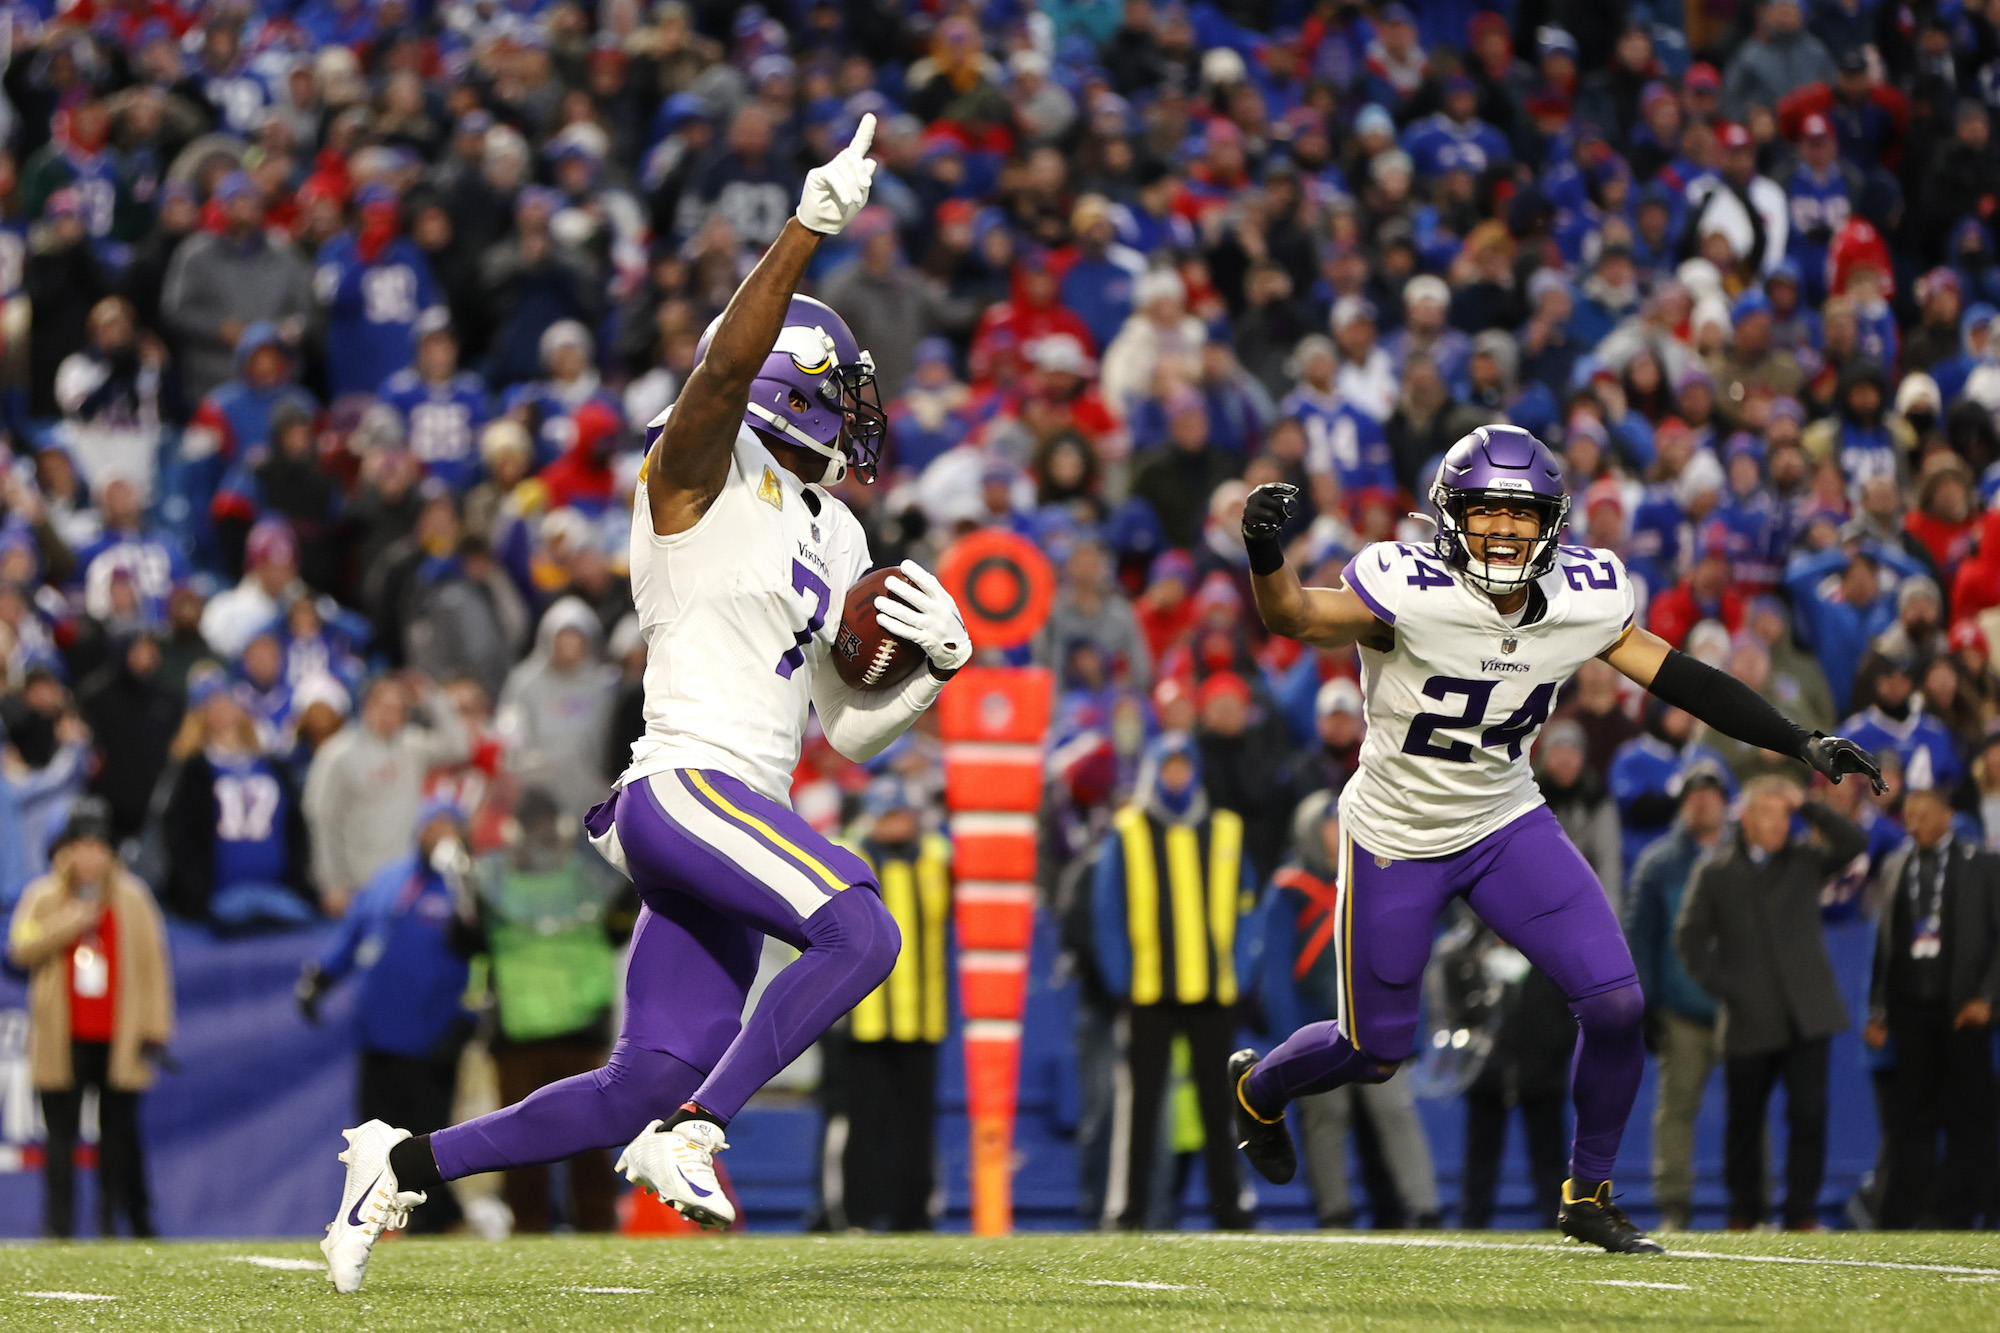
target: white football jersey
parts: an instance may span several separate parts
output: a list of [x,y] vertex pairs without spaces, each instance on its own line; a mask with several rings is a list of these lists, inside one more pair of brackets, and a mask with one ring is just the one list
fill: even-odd
[[646,730],[620,783],[683,766],[718,769],[786,805],[809,714],[813,671],[829,650],[851,585],[870,565],[866,539],[858,521],[841,501],[780,467],[751,430],[738,432],[728,480],[708,512],[688,531],[662,538],[653,529],[644,475],[637,484],[629,549],[633,600],[647,646],[644,711]]
[[1358,769],[1339,799],[1343,827],[1367,852],[1395,859],[1433,858],[1455,854],[1544,802],[1528,763],[1531,749],[1561,687],[1581,664],[1618,643],[1633,624],[1636,608],[1632,582],[1615,554],[1585,547],[1561,547],[1555,567],[1538,581],[1521,613],[1503,618],[1487,595],[1465,582],[1425,545],[1380,542],[1364,548],[1347,566],[1342,579],[1393,631],[1394,647],[1385,652],[1361,647],[1366,728]]

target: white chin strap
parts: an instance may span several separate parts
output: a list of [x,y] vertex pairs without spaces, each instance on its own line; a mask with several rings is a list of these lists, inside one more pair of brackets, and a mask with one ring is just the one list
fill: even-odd
[[825,444],[799,430],[788,420],[753,402],[746,405],[749,412],[792,443],[828,459],[827,467],[817,483],[831,487],[843,480],[848,469],[846,458],[838,446]]

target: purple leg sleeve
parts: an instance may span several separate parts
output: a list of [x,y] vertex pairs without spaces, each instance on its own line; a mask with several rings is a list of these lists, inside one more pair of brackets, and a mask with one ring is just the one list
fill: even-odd
[[621,1039],[605,1067],[548,1085],[512,1106],[432,1134],[431,1148],[440,1172],[448,1180],[487,1171],[563,1160],[589,1149],[623,1147],[653,1119],[663,1118],[690,1096],[701,1078],[700,1072],[668,1053],[633,1047]]
[[800,957],[772,979],[737,1039],[691,1099],[726,1124],[756,1091],[804,1052],[825,1030],[885,981],[895,963],[901,941],[894,919],[873,891],[860,887],[836,895],[802,924],[807,944]]
[[1645,1069],[1642,1024],[1644,1001],[1639,985],[1632,984],[1574,1001],[1570,1007],[1579,1020],[1581,1034],[1572,1069],[1572,1092],[1576,1121],[1570,1169],[1572,1179],[1591,1183],[1611,1179],[1619,1145]]
[[1562,989],[1582,1028],[1574,1063],[1572,1096],[1577,1116],[1571,1171],[1577,1181],[1594,1182],[1611,1178],[1618,1148],[1639,1088],[1644,1061],[1641,1021],[1643,1001],[1631,956],[1615,914],[1593,872],[1545,807],[1526,815],[1479,846],[1495,843],[1491,860],[1467,895],[1471,907],[1502,937]]
[[1340,1031],[1337,1022],[1325,1021],[1304,1026],[1264,1057],[1246,1080],[1244,1091],[1253,1110],[1270,1117],[1298,1097],[1325,1092],[1353,1082],[1386,1082],[1399,1065],[1373,1059],[1363,1054]]

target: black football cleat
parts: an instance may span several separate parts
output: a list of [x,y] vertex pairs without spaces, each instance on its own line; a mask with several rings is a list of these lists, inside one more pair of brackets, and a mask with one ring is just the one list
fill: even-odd
[[1565,1181],[1557,1228],[1565,1235],[1581,1242],[1598,1245],[1607,1252],[1640,1255],[1659,1255],[1665,1253],[1664,1247],[1640,1230],[1619,1207],[1612,1202],[1611,1182],[1605,1181],[1598,1184],[1593,1194],[1580,1198],[1572,1198],[1573,1181]]
[[1244,1049],[1233,1054],[1228,1061],[1228,1077],[1235,1101],[1235,1118],[1240,1148],[1260,1175],[1272,1184],[1285,1184],[1293,1179],[1297,1170],[1296,1150],[1282,1115],[1267,1120],[1248,1105],[1244,1083],[1260,1059],[1254,1050]]

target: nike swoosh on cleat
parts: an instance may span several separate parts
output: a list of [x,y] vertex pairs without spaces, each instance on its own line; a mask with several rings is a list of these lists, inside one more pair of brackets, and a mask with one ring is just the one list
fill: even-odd
[[377,1176],[357,1199],[348,1216],[349,1225],[360,1227],[364,1225],[363,1219],[359,1216],[362,1204],[367,1200],[381,1176],[379,1172]]
[[696,1184],[681,1171],[676,1168],[686,1186],[697,1195],[704,1198],[713,1196],[713,1192],[705,1189]]

